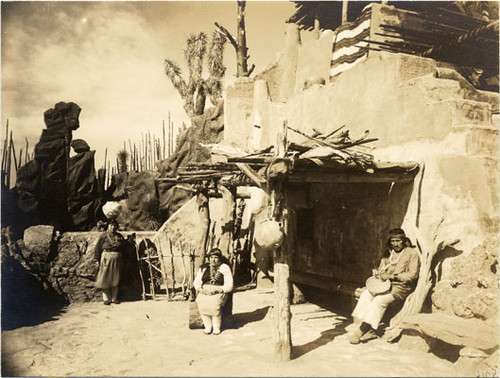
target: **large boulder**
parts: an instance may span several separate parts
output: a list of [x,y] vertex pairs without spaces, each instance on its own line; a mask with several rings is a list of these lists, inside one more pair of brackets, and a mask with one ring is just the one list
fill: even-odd
[[48,262],[52,250],[54,245],[54,227],[49,225],[39,225],[33,226],[25,230],[23,239],[24,241],[24,247],[23,254],[25,258],[33,260],[38,259],[44,262]]
[[[161,260],[164,265],[164,270],[170,276],[175,276],[175,281],[179,284],[185,283],[194,278],[193,273],[198,269],[202,262],[204,251],[198,250],[200,235],[200,224],[199,205],[196,198],[192,198],[166,221],[158,231],[152,241],[156,246],[159,253],[165,257]],[[193,259],[189,258],[191,253],[193,254]]]
[[[84,302],[100,300],[101,294],[99,290],[94,287],[95,279],[99,268],[99,264],[94,258],[94,250],[96,242],[100,233],[98,232],[72,232],[63,234],[59,240],[57,257],[53,262],[48,279],[54,289],[71,303],[78,302]],[[127,243],[126,248],[122,256],[122,272],[119,295],[122,300],[131,300],[140,298],[141,292],[141,286],[135,248],[134,244],[132,239],[131,243]]]
[[93,245],[97,239],[98,233],[64,233],[59,240],[57,257],[54,261],[50,273],[49,280],[56,291],[63,296],[70,302],[82,302],[95,300],[99,298],[99,294],[93,286],[93,281],[98,270],[98,264],[93,261],[92,249],[88,247]]

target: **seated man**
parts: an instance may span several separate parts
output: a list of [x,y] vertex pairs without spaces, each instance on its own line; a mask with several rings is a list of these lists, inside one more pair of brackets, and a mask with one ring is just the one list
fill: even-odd
[[390,280],[391,284],[390,291],[383,294],[375,295],[368,290],[363,291],[355,308],[352,314],[355,321],[361,321],[359,328],[350,336],[350,343],[355,344],[377,338],[376,331],[383,316],[389,304],[397,300],[404,301],[414,288],[418,276],[420,265],[419,254],[406,236],[403,230],[398,227],[389,231],[387,244],[387,248],[382,258],[378,269],[372,271],[374,276],[383,280]]

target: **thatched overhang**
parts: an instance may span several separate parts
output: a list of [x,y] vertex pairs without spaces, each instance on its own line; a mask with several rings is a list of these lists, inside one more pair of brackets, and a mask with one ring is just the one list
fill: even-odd
[[[458,27],[466,29],[473,29],[481,26],[489,21],[484,21],[484,17],[487,16],[492,20],[498,19],[498,3],[490,1],[388,1],[385,3],[399,9],[417,12],[428,17],[439,19],[443,22],[448,22]],[[288,19],[288,22],[297,24],[301,29],[308,30],[314,29],[316,20],[319,21],[319,25],[321,29],[335,30],[342,25],[342,1],[294,1],[296,9],[295,13]],[[381,1],[348,1],[347,21],[350,22],[356,20],[368,5],[374,3],[381,3]]]
[[[428,57],[447,64],[452,64],[462,76],[468,78],[475,87],[485,90],[498,91],[499,50],[499,2],[486,1],[395,1],[386,3],[391,7],[384,7],[383,13],[388,17],[382,18],[381,24],[371,24],[370,36],[362,35],[355,36],[358,41],[367,44],[366,50],[385,51]],[[288,21],[295,23],[302,29],[311,30],[315,28],[333,30],[339,33],[344,30],[354,27],[359,20],[371,17],[372,9],[369,5],[376,2],[363,2],[353,1],[347,2],[347,21],[342,22],[342,2],[338,1],[327,2],[307,1],[295,2],[297,10]]]

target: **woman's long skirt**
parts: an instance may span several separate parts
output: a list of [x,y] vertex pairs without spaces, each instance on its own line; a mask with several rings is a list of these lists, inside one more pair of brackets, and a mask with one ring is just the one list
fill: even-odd
[[[221,316],[221,310],[227,300],[227,293],[222,293],[210,295],[206,295],[201,292],[197,294],[196,301],[199,311],[201,315],[214,316]],[[206,288],[211,285],[205,285]],[[219,288],[222,286],[218,286]]]
[[102,253],[100,265],[95,284],[96,288],[104,289],[108,289],[119,286],[121,271],[122,260],[119,252],[106,252],[106,251]]

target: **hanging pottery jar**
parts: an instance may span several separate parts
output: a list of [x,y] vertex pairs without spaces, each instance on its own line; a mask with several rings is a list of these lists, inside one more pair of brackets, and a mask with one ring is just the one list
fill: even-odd
[[274,250],[281,246],[284,239],[284,233],[282,228],[279,222],[271,220],[266,220],[262,222],[255,225],[255,234],[254,239],[256,244],[260,247],[267,250]]

